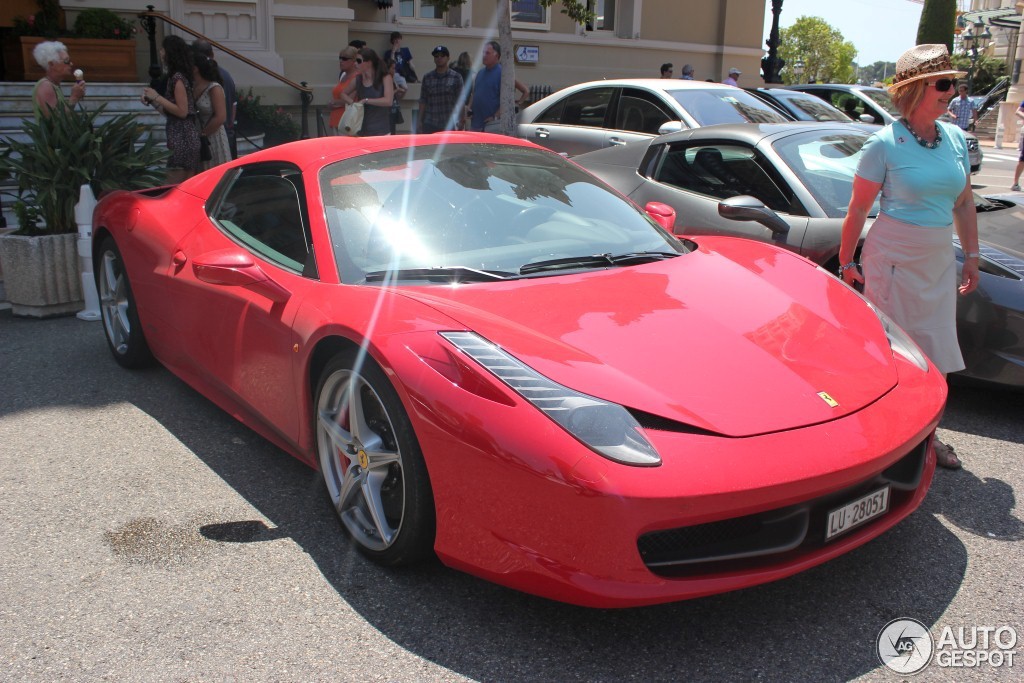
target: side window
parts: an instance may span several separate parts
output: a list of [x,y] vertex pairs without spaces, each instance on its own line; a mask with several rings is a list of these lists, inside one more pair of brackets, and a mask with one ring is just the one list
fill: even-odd
[[600,128],[605,127],[605,120],[609,105],[614,92],[614,88],[608,87],[596,87],[577,92],[567,97],[546,111],[536,122],[541,123],[559,123],[566,125],[596,127]]
[[616,129],[656,135],[661,125],[666,122],[677,118],[666,111],[664,104],[660,102],[656,96],[646,91],[630,88],[624,88],[619,98],[614,126]]
[[210,217],[217,225],[242,246],[263,258],[287,269],[315,278],[316,274],[301,174],[297,168],[272,163],[243,168],[234,178],[214,205]]
[[865,111],[859,98],[852,94],[846,93],[837,93],[835,97],[835,106],[851,118],[855,120]]
[[687,147],[680,145],[672,146],[654,171],[653,179],[674,187],[719,199],[742,195],[750,195],[760,200],[768,207],[776,211],[795,213],[793,198],[785,185],[766,164],[762,164],[754,150],[736,145],[715,144]]

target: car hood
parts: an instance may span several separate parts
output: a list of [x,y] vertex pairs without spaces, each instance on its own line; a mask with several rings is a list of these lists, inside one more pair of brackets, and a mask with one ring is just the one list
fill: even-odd
[[[581,392],[687,425],[735,437],[773,432],[828,421],[859,410],[890,390],[898,380],[893,355],[878,319],[853,291],[793,254],[751,243],[725,239],[728,249],[698,251],[659,263],[508,282],[402,289],[403,293],[435,308],[494,343],[554,381]],[[833,406],[819,392],[825,392],[839,405]]]

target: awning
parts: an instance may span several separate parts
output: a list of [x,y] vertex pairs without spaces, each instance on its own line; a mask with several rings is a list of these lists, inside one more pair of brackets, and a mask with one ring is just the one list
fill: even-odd
[[999,9],[973,11],[965,12],[961,17],[967,25],[975,24],[980,20],[984,25],[1006,28],[1015,30],[1019,30],[1021,25],[1021,15],[1016,13],[1015,9],[1011,8],[1003,8]]

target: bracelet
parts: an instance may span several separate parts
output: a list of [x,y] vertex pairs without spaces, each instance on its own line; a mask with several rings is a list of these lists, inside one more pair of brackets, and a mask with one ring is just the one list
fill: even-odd
[[980,258],[980,253],[978,252],[971,252],[965,254],[965,258]]
[[849,262],[849,263],[842,265],[838,268],[838,273],[841,277],[846,270],[857,267],[858,264],[854,261]]

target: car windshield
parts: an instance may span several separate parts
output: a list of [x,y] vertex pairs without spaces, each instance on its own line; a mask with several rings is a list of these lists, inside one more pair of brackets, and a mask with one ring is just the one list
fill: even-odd
[[[814,197],[829,218],[845,218],[852,193],[853,181],[862,148],[869,135],[860,131],[852,131],[839,134],[832,133],[824,135],[818,132],[810,131],[786,137],[773,142],[773,148],[799,178],[801,182]],[[879,209],[877,198],[869,212],[869,216],[877,216]]]
[[691,89],[683,89],[666,91],[702,126],[729,123],[779,123],[787,121],[786,117],[776,111],[769,105],[743,90],[730,88],[718,88],[709,90]]
[[874,90],[864,89],[861,92],[895,118],[899,118],[903,116],[897,107],[896,107],[888,93],[883,90]]
[[816,96],[792,91],[792,94],[786,93],[774,93],[784,107],[800,120],[806,120],[828,122],[850,122],[851,118]]
[[396,281],[437,282],[492,280],[524,276],[543,276],[578,268],[619,267],[684,253],[687,249],[642,212],[575,165],[552,152],[500,144],[451,144],[411,147],[369,154],[331,164],[322,169],[319,177],[327,221],[341,280],[347,283]]

